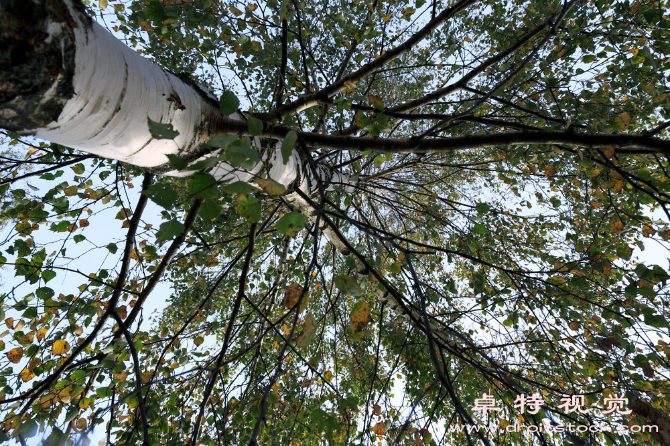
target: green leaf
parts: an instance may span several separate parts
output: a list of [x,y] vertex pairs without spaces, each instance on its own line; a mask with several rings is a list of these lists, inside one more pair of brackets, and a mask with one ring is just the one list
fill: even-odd
[[230,144],[238,139],[238,137],[233,135],[218,134],[208,141],[207,145],[211,147],[223,148],[227,148]]
[[291,212],[286,214],[280,218],[276,225],[277,231],[281,233],[290,237],[294,237],[301,230],[309,224],[309,218],[302,214],[297,212]]
[[283,195],[286,191],[286,188],[281,184],[271,179],[257,179],[253,181],[255,181],[266,193],[272,197]]
[[14,436],[22,435],[23,437],[30,438],[36,435],[38,430],[38,425],[36,421],[32,419],[29,419],[22,423],[13,433]]
[[88,373],[86,371],[82,370],[77,370],[72,373],[71,377],[73,380],[77,380],[86,376],[87,376]]
[[302,331],[300,335],[296,339],[296,344],[301,348],[307,348],[313,341],[316,333],[317,325],[316,321],[311,311],[305,318]]
[[110,243],[107,245],[107,249],[113,254],[115,254],[117,251],[117,247],[114,243]]
[[487,233],[487,229],[484,225],[477,223],[476,223],[473,228],[473,233],[478,234],[483,234]]
[[239,105],[239,101],[237,97],[230,91],[225,91],[222,95],[220,99],[220,109],[223,115],[230,115],[234,113],[238,110]]
[[211,221],[217,217],[223,210],[222,206],[218,202],[211,200],[206,200],[201,205],[198,212],[201,218],[202,218],[206,221]]
[[175,219],[162,223],[156,235],[158,243],[162,243],[166,241],[174,238],[182,233],[184,229],[184,225]]
[[334,284],[343,294],[353,296],[355,297],[362,296],[363,292],[355,279],[349,276],[338,275],[334,279]]
[[485,214],[490,210],[491,206],[485,203],[478,203],[476,206],[476,210],[479,215],[481,215]]
[[165,183],[156,183],[141,193],[146,196],[163,208],[170,209],[174,208],[178,195],[173,186]]
[[56,277],[56,272],[55,272],[51,270],[43,270],[41,274],[42,279],[46,282],[47,282],[51,280],[55,277]]
[[45,441],[43,446],[60,446],[64,445],[67,439],[67,435],[64,434],[61,430],[56,427],[51,429],[51,432]]
[[590,63],[596,60],[596,56],[594,55],[588,55],[583,57],[583,62],[586,63]]
[[261,208],[260,201],[254,197],[249,195],[240,195],[237,199],[234,205],[234,209],[237,214],[243,217],[252,223],[256,223],[260,221],[261,215]]
[[235,167],[241,167],[246,170],[252,170],[260,160],[260,157],[257,151],[250,146],[250,139],[247,137],[234,141],[225,151],[223,158]]
[[645,315],[645,323],[653,327],[657,327],[660,328],[665,327],[667,326],[667,322],[663,316],[661,315]]
[[198,172],[190,176],[188,183],[188,192],[192,197],[205,199],[210,198],[215,198],[217,195],[216,181],[214,177],[207,173]]
[[234,194],[247,194],[259,191],[259,189],[254,187],[247,183],[240,181],[238,181],[227,185],[222,188],[224,192]]
[[73,240],[74,238],[75,243],[78,243],[84,241],[86,239],[85,236],[84,236],[80,234],[76,234],[78,235],[74,235]]
[[47,300],[53,297],[55,293],[54,290],[48,287],[40,287],[42,288],[38,288],[35,292],[35,295],[39,298],[43,300]]
[[351,325],[347,325],[346,330],[346,335],[349,340],[353,342],[358,342],[362,341],[365,337],[367,332],[363,331],[354,332]]
[[172,166],[173,167],[178,170],[182,170],[186,168],[189,164],[178,156],[174,154],[168,154],[166,155],[169,160],[169,162]]
[[263,132],[263,122],[249,115],[248,120],[248,125],[249,131],[252,136],[257,136],[262,134]]
[[85,166],[81,163],[79,163],[74,166],[71,167],[75,174],[79,175],[83,174],[85,170]]
[[290,130],[282,142],[281,151],[283,160],[283,164],[286,165],[291,157],[294,146],[297,140],[297,135],[294,130]]
[[149,130],[153,138],[158,139],[173,139],[180,135],[178,131],[174,130],[172,124],[168,123],[159,123],[147,118]]
[[216,157],[208,157],[193,164],[188,166],[187,170],[191,171],[200,170],[205,170],[210,169],[220,163],[220,160]]

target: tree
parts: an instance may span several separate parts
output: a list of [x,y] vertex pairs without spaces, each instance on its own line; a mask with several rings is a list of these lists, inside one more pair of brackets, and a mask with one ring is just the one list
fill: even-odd
[[[669,208],[668,18],[666,1],[462,1],[252,2],[184,0],[108,2],[85,6],[77,1],[4,0],[0,1],[0,123],[13,141],[47,140],[30,153],[45,167],[2,180],[2,216],[15,226],[3,244],[1,259],[21,280],[2,295],[3,349],[1,385],[4,436],[22,441],[41,434],[51,445],[86,440],[97,425],[114,444],[622,444],[670,443],[668,408],[668,274],[660,259],[641,259],[639,253],[652,245],[667,249]],[[111,207],[126,231],[121,250],[113,240],[98,245],[87,240]],[[65,253],[84,242],[96,259],[116,255],[112,268],[99,259],[73,269]],[[152,323],[144,311],[162,282],[171,286],[169,305]],[[149,200],[162,207],[161,221],[145,212]],[[128,46],[91,19],[98,14]],[[79,289],[52,280],[80,276]],[[126,192],[140,179],[141,195],[131,200]],[[62,246],[49,255],[46,248],[62,233]],[[402,402],[392,396],[395,380],[405,393]],[[16,158],[3,173],[26,165]],[[39,175],[40,185],[21,182]]]

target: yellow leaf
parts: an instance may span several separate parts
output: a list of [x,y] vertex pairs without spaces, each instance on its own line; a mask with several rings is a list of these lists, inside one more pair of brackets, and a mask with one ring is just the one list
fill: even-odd
[[61,355],[66,353],[70,350],[70,346],[66,341],[62,340],[56,340],[53,345],[52,350],[52,354],[57,355]]
[[464,40],[469,43],[472,43],[473,41],[471,38],[467,37],[466,36]]
[[604,153],[607,158],[610,159],[614,156],[615,152],[615,148],[613,147],[608,147],[605,151]]
[[99,7],[100,9],[104,9],[107,8],[108,3],[107,0],[99,0]]
[[354,306],[350,315],[352,330],[355,333],[357,333],[364,329],[372,320],[370,315],[371,311],[369,304],[363,300],[359,300]]
[[624,112],[621,116],[621,119],[626,126],[628,126],[629,125],[631,121],[631,117],[629,113],[628,112]]
[[32,358],[29,362],[28,369],[32,371],[33,370],[42,363],[40,358]]
[[79,429],[81,430],[86,428],[88,424],[86,420],[87,419],[81,418],[79,419],[78,419],[75,425],[76,425],[77,429]]
[[13,319],[14,318],[10,317],[5,320],[6,327],[7,326],[9,329],[13,329]]
[[556,170],[555,166],[551,165],[545,169],[544,174],[547,177],[551,177],[556,174]]
[[563,272],[567,271],[567,268],[565,264],[559,261],[556,261],[554,265],[554,269],[555,269],[558,271]]
[[77,194],[78,188],[77,186],[71,186],[64,189],[63,192],[66,196],[73,196]]
[[199,336],[194,339],[194,344],[197,346],[199,346],[204,343],[204,338],[201,336]]
[[38,341],[42,341],[46,335],[47,331],[47,329],[46,328],[42,328],[37,331],[37,337]]
[[27,346],[32,344],[34,338],[35,332],[32,331],[22,336],[19,336],[17,340],[19,344],[23,346]]
[[18,347],[13,349],[6,353],[7,358],[10,362],[15,364],[19,363],[22,357],[24,352],[23,348]]
[[29,381],[36,376],[32,371],[28,369],[24,369],[20,374],[20,377],[24,383]]
[[257,179],[253,181],[255,181],[266,193],[272,197],[283,195],[286,191],[286,188],[281,184],[271,179]]
[[153,374],[153,372],[151,371],[147,371],[142,373],[141,374],[141,378],[142,382],[146,382],[150,380]]

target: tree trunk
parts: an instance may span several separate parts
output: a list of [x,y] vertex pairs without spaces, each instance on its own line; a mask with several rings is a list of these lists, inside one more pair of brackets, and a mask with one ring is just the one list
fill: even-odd
[[657,432],[650,432],[651,436],[661,444],[664,445],[670,445],[670,418],[664,415],[660,410],[653,407],[648,402],[638,398],[630,404],[630,409],[632,410],[633,414],[645,421],[645,425],[657,426],[658,430]]
[[[157,173],[176,177],[189,175],[194,171],[178,171],[171,166],[166,155],[173,154],[192,163],[210,156],[217,156],[216,151],[202,157],[202,145],[221,132],[223,118],[217,100],[206,88],[187,78],[182,78],[161,69],[129,48],[87,16],[79,1],[2,0],[0,9],[0,127],[24,135],[30,135],[96,155],[129,163]],[[265,149],[261,151],[261,160],[249,172],[222,161],[208,170],[220,183],[249,182],[263,173],[290,190],[292,186],[311,196],[317,189],[318,180],[346,180],[323,165],[311,170],[295,149],[285,165],[276,140],[264,140]],[[171,126],[180,134],[173,139],[155,139],[149,130],[148,119]],[[294,194],[290,194],[286,199],[300,209],[306,204]],[[243,114],[235,113],[230,118],[244,120]],[[255,137],[254,145],[261,146],[261,140]]]

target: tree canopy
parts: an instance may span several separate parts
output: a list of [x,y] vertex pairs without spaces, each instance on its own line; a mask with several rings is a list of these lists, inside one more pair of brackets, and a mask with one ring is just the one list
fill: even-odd
[[[147,60],[179,78],[214,106],[214,123],[192,143],[195,151],[136,166],[118,155],[31,138],[54,117],[44,103],[14,114],[8,112],[43,79],[33,74],[42,57],[15,43],[61,46],[8,19],[0,27],[0,124],[2,136],[0,211],[5,227],[0,247],[3,279],[0,316],[7,329],[0,336],[0,439],[86,445],[89,437],[120,445],[494,445],[591,445],[670,444],[668,245],[670,238],[670,59],[668,0],[432,0],[281,1],[183,0],[86,1],[61,8],[82,9]],[[178,123],[149,119],[139,123],[156,141],[178,141]],[[47,3],[40,0],[0,0],[0,17],[26,7],[38,16]],[[260,166],[298,166],[285,183]],[[193,105],[170,95],[162,98],[176,116]],[[238,170],[240,181],[214,173],[222,161]],[[103,236],[111,228],[123,230],[123,239]],[[90,66],[91,82],[107,73]],[[86,134],[88,120],[71,131]],[[152,316],[142,309],[166,305]],[[79,64],[68,76],[83,76]]]

